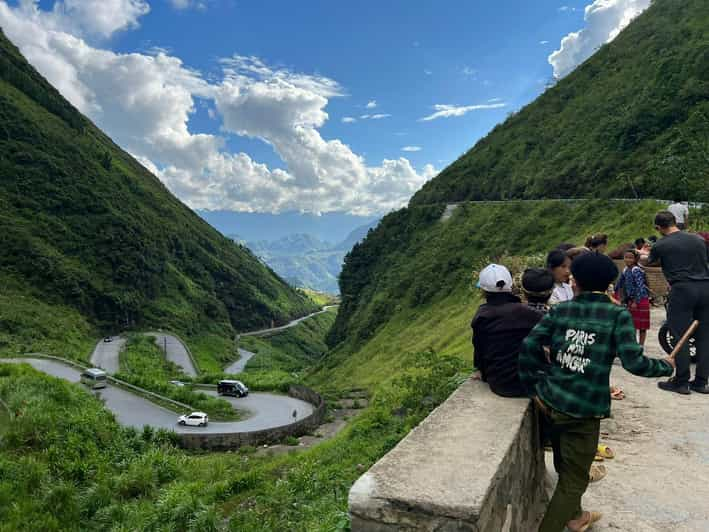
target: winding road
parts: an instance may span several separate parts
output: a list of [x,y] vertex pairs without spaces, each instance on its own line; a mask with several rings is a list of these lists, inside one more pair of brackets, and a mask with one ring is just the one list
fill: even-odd
[[[294,421],[292,414],[295,409],[299,420],[313,412],[313,405],[295,398],[267,393],[252,393],[248,397],[238,399],[220,396],[236,408],[249,410],[251,417],[243,421],[227,422],[210,422],[207,427],[191,427],[177,425],[177,414],[138,395],[108,383],[106,388],[93,391],[115,415],[120,424],[141,429],[145,425],[172,430],[178,433],[197,432],[202,433],[233,433],[260,430],[289,424]],[[1,362],[20,363],[28,363],[36,369],[48,374],[75,383],[80,382],[81,372],[77,369],[54,360],[35,358],[1,359]],[[199,390],[207,394],[217,396],[217,391]]]

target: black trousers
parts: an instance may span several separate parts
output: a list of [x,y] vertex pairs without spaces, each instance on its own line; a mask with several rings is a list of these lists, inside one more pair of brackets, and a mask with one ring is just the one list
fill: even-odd
[[[697,384],[706,384],[709,376],[709,281],[685,281],[673,283],[670,292],[668,300],[668,324],[673,335],[678,341],[694,320],[699,320],[700,324],[694,335],[697,354],[697,365],[696,374]],[[676,373],[676,378],[679,383],[687,383],[690,379],[690,365],[689,346],[686,344],[676,357],[677,368]]]

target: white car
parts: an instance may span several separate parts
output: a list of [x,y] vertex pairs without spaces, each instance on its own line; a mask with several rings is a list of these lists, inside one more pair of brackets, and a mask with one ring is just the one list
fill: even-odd
[[202,412],[193,412],[188,415],[183,415],[179,417],[178,422],[180,425],[197,426],[203,427],[208,425],[208,417],[206,413]]

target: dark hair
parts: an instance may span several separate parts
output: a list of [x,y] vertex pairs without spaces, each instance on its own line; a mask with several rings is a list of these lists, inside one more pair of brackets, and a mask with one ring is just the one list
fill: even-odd
[[562,266],[567,258],[568,258],[565,252],[559,249],[554,250],[550,251],[547,257],[547,268],[552,269]]
[[573,262],[571,267],[572,273],[577,284],[583,290],[605,292],[610,284],[615,280],[618,275],[618,270],[614,262],[607,256],[597,253],[587,253],[580,256]]
[[676,226],[676,218],[671,212],[667,211],[661,211],[656,214],[654,221],[654,224],[659,227],[665,229]]
[[550,270],[546,268],[528,268],[523,273],[521,281],[523,292],[529,301],[544,302],[548,301],[552,292],[554,284],[554,278]]
[[624,252],[624,256],[626,254],[631,254],[634,256],[636,263],[639,259],[639,255],[638,250],[630,248],[632,249],[628,249]]
[[560,243],[555,249],[564,251],[565,252],[572,248],[576,247],[575,244],[569,243]]
[[589,237],[586,241],[586,247],[593,249],[605,244],[608,245],[608,236],[605,234],[597,234]]
[[636,247],[637,248],[641,248],[646,242],[644,238],[642,237],[640,237],[636,239],[634,243]]
[[648,237],[648,241],[654,244],[655,243],[657,242],[657,237],[654,235]]

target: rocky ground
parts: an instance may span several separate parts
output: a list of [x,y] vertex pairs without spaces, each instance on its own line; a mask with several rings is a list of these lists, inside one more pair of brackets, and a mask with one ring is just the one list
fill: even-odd
[[[613,402],[613,418],[603,421],[601,440],[615,450],[616,458],[604,462],[608,472],[606,478],[590,485],[583,502],[585,509],[602,511],[604,518],[591,530],[600,531],[619,530],[637,532],[647,531],[704,532],[709,531],[709,396],[696,393],[686,396],[660,391],[655,384],[662,379],[647,379],[633,376],[617,364],[611,375],[611,382],[625,390],[626,399]],[[664,356],[657,342],[657,330],[665,312],[653,308],[653,329],[648,336],[647,349],[649,356]],[[553,477],[551,454],[547,452],[547,465]]]

